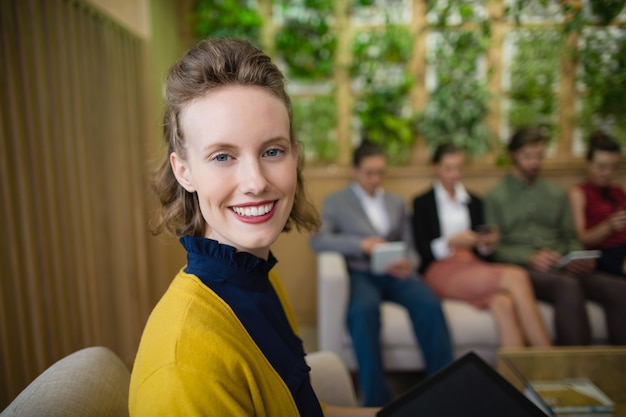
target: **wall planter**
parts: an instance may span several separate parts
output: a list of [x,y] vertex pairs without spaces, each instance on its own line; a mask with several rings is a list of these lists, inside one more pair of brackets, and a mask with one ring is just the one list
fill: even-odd
[[351,74],[355,81],[354,86],[355,105],[353,109],[361,135],[383,146],[387,151],[391,165],[400,165],[406,163],[415,140],[415,117],[409,105],[408,98],[414,80],[405,67],[411,56],[413,45],[413,39],[407,28],[401,26],[388,24],[382,29],[372,29],[359,32],[355,35],[352,45],[352,61]]
[[337,111],[336,102],[331,94],[300,97],[294,97],[293,102],[294,120],[297,137],[303,145],[303,150],[305,157],[308,161],[314,161],[327,164],[332,163],[336,160],[338,151],[335,130],[337,123]]
[[557,95],[559,68],[564,47],[563,36],[559,30],[536,28],[526,30],[522,29],[512,32],[513,55],[510,65],[510,84],[508,92],[510,103],[507,115],[510,128],[514,130],[526,125],[535,124],[541,125],[548,129],[550,138],[556,137],[558,99]]
[[243,38],[248,40],[259,47],[260,32],[263,22],[255,7],[254,3],[248,0],[194,0],[190,17],[190,24],[194,35],[198,40],[210,36],[229,36]]
[[[626,84],[626,35],[625,0],[431,0],[424,2],[403,0],[195,0],[190,21],[197,38],[213,35],[240,36],[258,44],[262,34],[265,45],[287,75],[296,116],[296,129],[308,159],[315,163],[349,163],[350,147],[364,135],[386,147],[393,165],[401,165],[416,157],[415,140],[422,137],[430,150],[445,141],[452,141],[472,155],[490,154],[495,157],[501,152],[503,139],[497,136],[527,124],[540,124],[550,130],[561,162],[578,157],[581,148],[575,145],[576,125],[585,137],[591,129],[604,128],[619,137],[626,137]],[[256,7],[268,21],[261,22]],[[516,38],[509,49],[508,36]]]
[[479,155],[491,150],[495,137],[486,124],[485,119],[489,110],[488,103],[491,97],[487,87],[488,73],[481,64],[485,62],[485,57],[490,36],[490,26],[485,15],[484,2],[467,0],[448,1],[440,0],[429,2],[429,20],[434,31],[431,35],[430,50],[427,54],[427,60],[433,81],[429,89],[429,97],[426,106],[418,115],[417,128],[424,137],[429,148],[433,149],[443,142],[451,142],[462,148],[470,155]]
[[283,20],[276,35],[275,42],[277,57],[285,63],[288,76],[303,80],[321,80],[331,78],[333,69],[333,63],[337,42],[336,34],[330,29],[329,20],[333,12],[333,2],[329,0],[282,1],[276,2]]
[[600,27],[598,28],[590,28],[583,33],[581,46],[577,56],[580,67],[580,82],[583,86],[581,110],[579,114],[579,120],[586,136],[594,129],[603,129],[614,133],[617,138],[622,139],[626,134],[626,70],[626,30],[609,27]]

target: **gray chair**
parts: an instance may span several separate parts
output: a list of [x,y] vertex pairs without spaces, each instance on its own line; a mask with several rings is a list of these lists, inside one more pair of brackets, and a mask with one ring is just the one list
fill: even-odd
[[130,379],[130,372],[128,368],[117,355],[107,348],[100,346],[83,348],[63,358],[49,367],[25,388],[0,415],[2,417],[8,416],[33,417],[47,416],[52,417],[107,417],[128,416],[128,395]]

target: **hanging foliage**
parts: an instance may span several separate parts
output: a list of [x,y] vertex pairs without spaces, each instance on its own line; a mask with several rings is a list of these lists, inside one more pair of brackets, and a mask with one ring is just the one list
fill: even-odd
[[514,31],[515,45],[513,57],[510,66],[510,88],[508,92],[511,103],[507,114],[509,127],[514,130],[526,125],[537,124],[541,125],[548,129],[550,133],[547,137],[554,138],[557,124],[556,115],[558,100],[557,94],[559,69],[564,47],[563,37],[560,32],[552,29],[530,29]]
[[277,1],[284,20],[276,36],[276,52],[278,56],[287,66],[287,74],[292,77],[305,80],[321,80],[332,76],[334,55],[336,50],[337,38],[328,21],[333,12],[333,2],[329,0],[310,0],[288,1]]
[[[484,1],[460,0],[440,0],[429,2],[429,15],[434,27],[439,30],[433,35],[432,49],[427,59],[434,78],[434,86],[430,92],[426,107],[420,112],[417,124],[419,131],[424,137],[429,147],[433,149],[443,142],[451,142],[473,155],[482,154],[490,150],[495,138],[484,121],[489,111],[488,102],[491,98],[487,88],[488,71],[481,71],[481,62],[485,63],[485,57],[491,34],[491,28],[486,16]],[[466,25],[471,25],[474,29],[468,29]]]
[[335,131],[337,123],[337,113],[336,102],[333,96],[329,94],[304,97],[294,97],[293,104],[295,130],[299,141],[303,144],[305,156],[307,160],[319,161],[329,163],[336,161],[338,151]]
[[260,29],[262,25],[262,20],[256,9],[256,2],[252,2],[248,0],[194,0],[192,11],[190,18],[192,31],[197,40],[212,36],[216,37],[225,36],[243,38],[258,46],[260,37]]
[[358,32],[352,44],[353,60],[351,71],[357,85],[354,111],[357,117],[362,135],[385,148],[391,164],[404,164],[408,158],[415,139],[415,117],[410,107],[409,94],[414,81],[406,68],[413,49],[413,38],[408,30],[402,26],[387,24],[383,29]]
[[579,50],[578,57],[581,69],[580,74],[580,80],[584,87],[581,110],[579,116],[580,123],[586,133],[599,128],[609,131],[614,131],[617,137],[622,138],[626,133],[626,69],[626,31],[608,27],[592,28],[585,32],[583,38],[583,44]]

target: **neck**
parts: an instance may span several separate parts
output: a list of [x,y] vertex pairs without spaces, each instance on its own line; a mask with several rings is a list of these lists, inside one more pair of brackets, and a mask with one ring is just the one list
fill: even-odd
[[445,191],[453,198],[455,195],[455,189],[454,184],[443,184],[442,182],[442,185]]
[[516,168],[514,168],[512,172],[514,176],[527,185],[532,183],[534,181],[535,177],[536,176],[531,176],[527,175],[520,170]]

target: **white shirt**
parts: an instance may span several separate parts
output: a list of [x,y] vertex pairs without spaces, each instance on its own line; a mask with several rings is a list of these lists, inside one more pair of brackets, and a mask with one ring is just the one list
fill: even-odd
[[471,228],[471,222],[468,204],[470,200],[469,194],[461,183],[457,183],[454,188],[454,197],[451,197],[438,180],[434,185],[434,191],[440,228],[441,236],[431,242],[431,250],[435,259],[442,259],[448,257],[453,253],[447,243],[447,239],[452,235]]
[[390,223],[389,216],[386,210],[384,196],[384,191],[381,187],[375,192],[374,196],[369,195],[358,183],[354,182],[352,187],[374,229],[383,237],[388,235],[391,227]]

